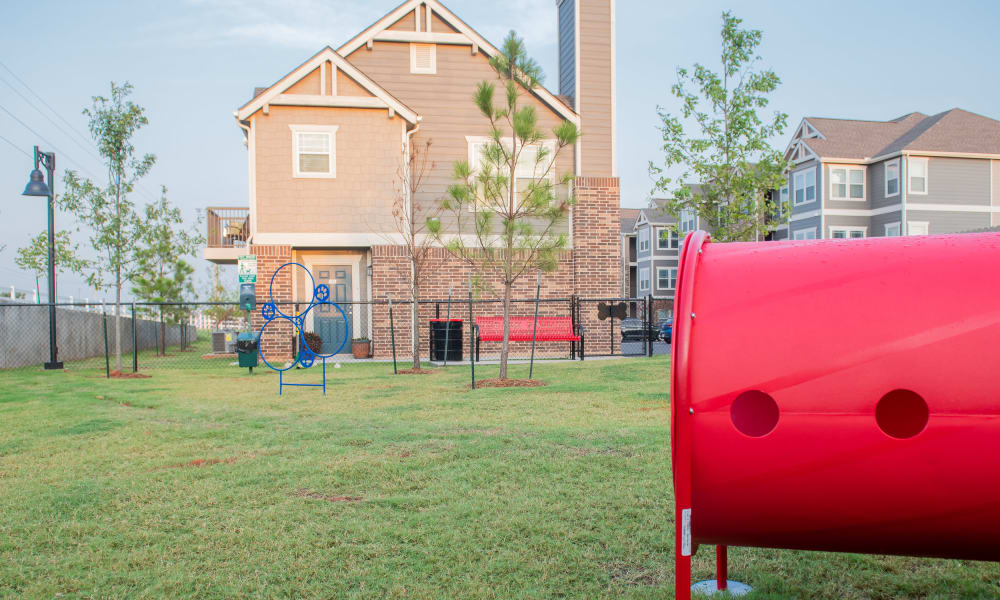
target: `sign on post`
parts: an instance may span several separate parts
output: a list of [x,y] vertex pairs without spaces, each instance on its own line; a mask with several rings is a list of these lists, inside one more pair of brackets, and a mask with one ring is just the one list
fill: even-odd
[[256,255],[245,255],[238,257],[238,271],[239,283],[256,283],[257,277],[257,259]]

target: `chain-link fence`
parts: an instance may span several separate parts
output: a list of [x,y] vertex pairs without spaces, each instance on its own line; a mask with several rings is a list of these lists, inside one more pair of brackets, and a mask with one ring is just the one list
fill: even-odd
[[[303,338],[315,356],[327,356],[329,361],[396,361],[400,369],[412,364],[414,331],[420,361],[497,363],[501,353],[503,303],[499,300],[455,296],[450,299],[420,299],[414,316],[412,302],[383,299],[335,304],[277,303],[269,320],[262,304],[249,314],[233,302],[123,303],[118,317],[114,305],[103,303],[60,303],[54,304],[0,303],[0,369],[36,368],[49,360],[49,310],[55,308],[57,357],[69,368],[128,373],[150,369],[178,369],[239,367],[237,348],[241,333],[260,344],[258,357],[276,366],[286,366],[302,353]],[[600,299],[556,298],[519,298],[511,300],[511,330],[509,359],[517,361],[563,359],[616,355],[645,356],[670,351],[660,333],[664,315],[652,299],[628,298]]]

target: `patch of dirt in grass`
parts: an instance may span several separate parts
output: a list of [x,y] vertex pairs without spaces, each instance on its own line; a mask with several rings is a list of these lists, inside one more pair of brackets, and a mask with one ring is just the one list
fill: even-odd
[[208,459],[198,459],[185,463],[181,463],[163,466],[163,469],[183,468],[190,467],[199,467],[220,464],[230,464],[236,462],[237,458],[235,456],[223,459],[218,459],[214,458]]
[[312,491],[303,488],[296,491],[293,495],[297,497],[307,498],[321,500],[329,502],[355,502],[362,501],[363,497],[343,496],[333,496],[324,494],[320,492]]
[[437,370],[431,369],[407,369],[398,371],[398,374],[405,375],[415,374],[416,375],[433,374],[437,372]]
[[666,406],[644,406],[639,408],[640,411],[652,411],[657,410],[666,409]]
[[149,378],[152,376],[136,372],[134,373],[123,373],[119,370],[115,370],[110,372],[110,378],[123,379],[142,379]]
[[452,431],[452,433],[460,435],[471,434],[476,434],[486,436],[495,436],[504,433],[504,430],[498,427],[485,429],[477,428],[459,428]]
[[497,388],[520,387],[542,387],[548,385],[544,382],[539,380],[513,379],[487,379],[476,381],[476,388]]
[[569,450],[573,455],[580,456],[610,456],[623,457],[627,458],[634,455],[631,451],[619,448],[590,448],[570,447]]
[[650,569],[640,566],[621,563],[613,563],[606,566],[605,569],[612,583],[625,586],[647,586],[658,585],[662,583],[664,579],[662,575]]

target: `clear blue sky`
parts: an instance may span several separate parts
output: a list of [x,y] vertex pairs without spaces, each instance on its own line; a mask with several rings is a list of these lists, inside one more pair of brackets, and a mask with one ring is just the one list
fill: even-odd
[[[194,0],[170,2],[139,0],[115,2],[18,2],[5,5],[0,44],[0,60],[78,130],[86,133],[86,123],[80,112],[93,95],[105,93],[111,80],[133,82],[136,100],[147,108],[150,124],[136,140],[139,151],[156,153],[158,161],[135,200],[148,202],[161,184],[168,186],[170,198],[193,217],[196,206],[247,204],[247,156],[231,112],[246,101],[255,85],[269,85],[324,45],[337,46],[396,5],[396,0]],[[771,106],[789,114],[790,129],[805,115],[885,120],[914,110],[930,114],[957,107],[1000,119],[1000,61],[996,52],[1000,18],[1000,3],[993,0],[901,3],[844,1],[837,4],[739,0],[728,1],[617,0],[618,144],[623,206],[643,206],[649,195],[648,161],[659,159],[656,106],[677,107],[669,93],[677,65],[717,64],[720,11],[730,9],[750,27],[764,29],[763,66],[775,69],[783,81]],[[555,0],[508,0],[501,11],[483,0],[447,0],[447,6],[496,44],[511,27],[526,38],[530,53],[541,62],[552,88],[557,79]],[[19,196],[31,167],[30,158],[0,139],[0,245],[0,286],[33,287],[33,277],[15,270],[14,250],[45,227],[44,202]],[[102,168],[76,136],[59,130],[4,83],[33,98],[8,72],[0,67],[0,104],[40,134],[31,133],[0,109],[0,134],[28,153],[35,143],[58,152],[59,165],[101,174]],[[59,294],[95,297],[77,277],[61,276]],[[70,216],[58,214],[59,228],[72,227]],[[774,142],[784,148],[790,131]],[[203,276],[207,263],[198,260],[198,272]],[[65,130],[71,131],[59,118],[48,115]]]

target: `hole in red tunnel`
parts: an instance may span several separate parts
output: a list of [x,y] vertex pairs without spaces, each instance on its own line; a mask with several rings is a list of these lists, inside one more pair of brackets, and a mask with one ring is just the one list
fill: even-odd
[[929,410],[925,401],[920,395],[913,391],[902,389],[897,389],[885,394],[879,401],[876,408],[876,421],[880,429],[889,436],[900,439],[910,438],[920,433],[926,426],[929,416]]
[[761,437],[771,432],[777,425],[779,418],[779,410],[776,402],[769,394],[756,390],[750,390],[742,393],[733,401],[730,411],[731,421],[738,431],[750,437]]

